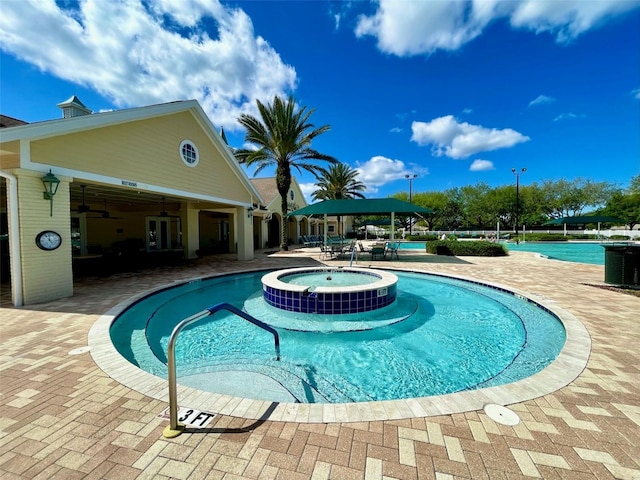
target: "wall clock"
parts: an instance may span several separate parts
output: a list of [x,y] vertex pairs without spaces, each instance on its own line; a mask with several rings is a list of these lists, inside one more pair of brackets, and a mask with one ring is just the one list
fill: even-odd
[[61,245],[62,241],[61,237],[58,233],[53,231],[47,230],[39,233],[36,237],[36,244],[39,248],[43,250],[50,251],[57,249]]

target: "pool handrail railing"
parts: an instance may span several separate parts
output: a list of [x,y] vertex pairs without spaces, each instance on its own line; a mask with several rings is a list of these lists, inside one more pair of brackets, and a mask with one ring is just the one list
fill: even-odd
[[221,310],[226,310],[269,332],[274,336],[274,340],[276,355],[276,360],[280,361],[280,347],[279,334],[275,329],[263,322],[257,319],[228,303],[219,303],[182,320],[172,331],[167,348],[167,361],[169,396],[169,424],[164,430],[162,435],[166,438],[175,438],[184,431],[185,425],[178,421],[177,386],[176,372],[175,345],[180,332],[185,328],[191,324],[216,313]]

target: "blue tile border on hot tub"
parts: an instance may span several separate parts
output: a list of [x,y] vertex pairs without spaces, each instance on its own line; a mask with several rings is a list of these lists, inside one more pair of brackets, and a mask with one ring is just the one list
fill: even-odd
[[266,302],[271,305],[282,310],[305,313],[329,314],[333,315],[359,313],[378,309],[389,305],[395,301],[397,294],[397,278],[393,273],[355,268],[343,269],[342,271],[378,277],[379,281],[371,284],[355,286],[339,287],[319,287],[313,292],[308,287],[281,282],[280,278],[301,273],[314,273],[328,271],[336,272],[336,269],[318,268],[299,268],[270,273],[263,277],[263,295]]

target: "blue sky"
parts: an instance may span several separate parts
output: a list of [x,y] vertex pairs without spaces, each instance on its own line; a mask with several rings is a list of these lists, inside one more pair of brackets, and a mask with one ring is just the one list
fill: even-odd
[[[385,1],[361,2],[291,1],[218,2],[213,0],[108,1],[104,0],[3,0],[0,21],[0,112],[30,122],[60,118],[56,104],[75,94],[94,112],[196,98],[217,127],[224,127],[231,146],[241,147],[244,135],[236,121],[240,113],[256,113],[255,99],[268,103],[275,94],[295,96],[299,104],[316,109],[312,119],[316,125],[329,124],[332,130],[315,140],[313,147],[358,169],[371,199],[410,189],[405,175],[416,175],[412,192],[438,190],[484,182],[494,187],[515,182],[511,169],[526,167],[521,184],[552,179],[588,178],[626,186],[640,171],[640,1],[553,0],[501,1]],[[313,178],[306,173],[298,178],[307,195],[313,190]]]

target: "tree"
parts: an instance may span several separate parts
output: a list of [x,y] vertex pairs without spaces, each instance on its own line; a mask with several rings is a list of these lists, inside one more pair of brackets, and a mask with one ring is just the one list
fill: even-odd
[[317,180],[316,186],[319,188],[311,194],[314,200],[344,199],[365,198],[361,192],[366,189],[365,184],[356,179],[360,173],[344,163],[338,163],[331,165],[329,170],[320,167],[316,176]]
[[290,189],[292,168],[307,171],[315,175],[321,167],[308,161],[321,160],[336,164],[336,159],[311,148],[312,139],[329,130],[331,126],[325,125],[317,128],[308,120],[315,110],[302,107],[296,110],[295,100],[291,96],[286,101],[276,96],[271,104],[264,104],[257,100],[257,105],[260,115],[260,119],[248,114],[240,114],[239,123],[246,128],[245,143],[253,145],[255,149],[244,148],[235,150],[234,153],[239,162],[248,166],[256,165],[255,175],[268,166],[276,166],[276,186],[280,196],[282,213],[281,226],[281,250],[288,250],[288,224],[286,217],[288,210],[287,196]]
[[[317,181],[316,185],[318,189],[312,193],[312,199],[317,200],[348,199],[361,198],[365,198],[361,192],[366,189],[365,184],[356,179],[360,173],[344,163],[332,164],[329,170],[322,168],[318,170],[319,174],[316,175]],[[341,219],[338,215],[338,225],[340,229]]]
[[[417,193],[413,195],[413,203],[430,209],[434,212],[424,215],[424,219],[430,231],[436,230],[436,226],[444,225],[446,221],[447,206],[450,200],[444,192],[433,191],[431,192]],[[440,228],[444,229],[447,227],[442,227]]]
[[607,182],[595,182],[578,178],[572,181],[568,181],[563,179],[555,181],[550,180],[544,181],[540,187],[542,191],[544,214],[549,218],[560,218],[572,216],[581,216],[585,207],[596,207],[604,205],[610,197],[614,189],[612,184]]
[[640,175],[632,178],[629,187],[626,191],[617,191],[612,194],[604,209],[600,213],[611,216],[620,218],[625,220],[631,230],[636,225],[640,223]]

